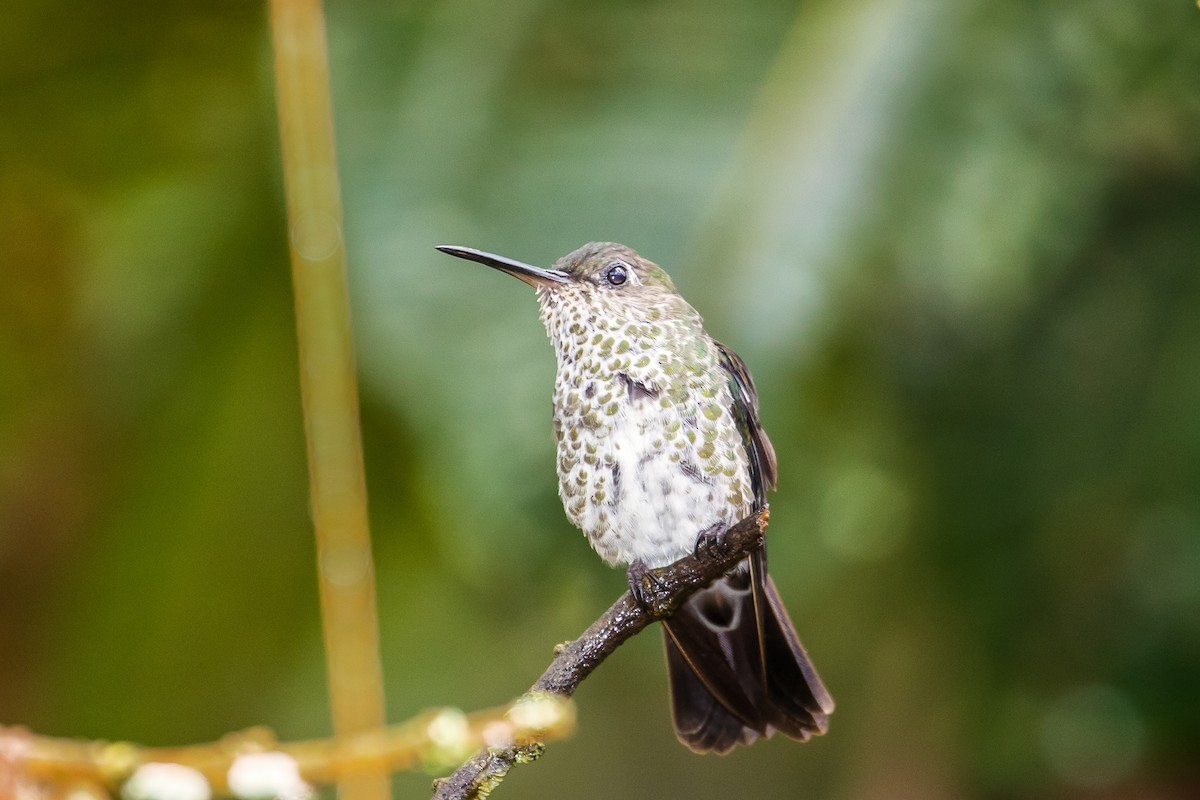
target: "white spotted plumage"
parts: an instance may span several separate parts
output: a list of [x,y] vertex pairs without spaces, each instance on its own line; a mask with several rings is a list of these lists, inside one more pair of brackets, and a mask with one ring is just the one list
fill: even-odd
[[629,563],[638,558],[649,566],[663,566],[692,551],[699,533],[717,523],[733,523],[751,512],[752,500],[745,449],[731,411],[732,400],[725,372],[719,364],[717,347],[702,330],[700,315],[676,294],[657,293],[650,303],[613,302],[605,289],[584,283],[537,291],[544,324],[555,347],[558,365],[553,401],[560,495],[569,519],[582,530],[597,552],[609,563]]

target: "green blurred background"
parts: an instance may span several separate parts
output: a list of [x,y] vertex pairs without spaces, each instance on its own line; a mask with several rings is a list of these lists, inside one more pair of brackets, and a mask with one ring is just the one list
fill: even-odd
[[[544,265],[589,239],[622,240],[670,269],[680,289],[752,367],[781,466],[769,539],[774,577],[839,707],[827,737],[804,746],[777,739],[722,759],[690,755],[671,735],[658,632],[637,637],[581,688],[579,733],[506,781],[502,797],[887,798],[1192,798],[1200,796],[1200,46],[1200,10],[1188,2],[1098,0],[1084,4],[910,0],[594,3],[562,0],[331,3],[328,21],[390,717],[397,721],[429,705],[491,706],[519,694],[547,664],[552,643],[577,635],[625,586],[564,519],[556,494],[548,410],[554,362],[527,286],[432,251],[439,242],[476,246]],[[264,722],[289,739],[328,732],[266,13],[258,3],[8,3],[0,39],[0,720],[51,734],[181,744]],[[397,778],[399,796],[427,796],[428,775]]]

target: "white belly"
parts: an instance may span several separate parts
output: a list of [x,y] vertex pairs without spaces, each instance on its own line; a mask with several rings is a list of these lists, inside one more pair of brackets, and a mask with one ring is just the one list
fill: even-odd
[[733,524],[751,511],[745,453],[729,416],[712,419],[696,407],[678,408],[649,397],[633,400],[623,397],[617,414],[587,417],[583,414],[558,413],[560,492],[568,517],[581,528],[598,553],[609,563],[628,563],[639,558],[650,567],[666,565],[693,551],[698,533],[718,523]]

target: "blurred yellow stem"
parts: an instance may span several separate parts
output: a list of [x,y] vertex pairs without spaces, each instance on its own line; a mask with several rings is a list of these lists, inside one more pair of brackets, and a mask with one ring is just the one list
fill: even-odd
[[[550,695],[526,695],[508,706],[466,714],[455,709],[432,709],[392,727],[362,731],[348,737],[280,743],[269,728],[260,727],[229,734],[214,742],[177,747],[148,748],[129,742],[88,741],[39,736],[18,728],[0,728],[0,791],[9,785],[47,785],[67,788],[83,783],[116,792],[137,768],[147,763],[166,762],[188,766],[200,772],[219,794],[228,791],[226,776],[235,759],[244,754],[277,751],[294,757],[303,779],[318,786],[371,771],[403,771],[445,768],[480,747],[499,744],[512,746],[554,740],[571,734],[575,723],[574,707],[569,699]],[[46,796],[30,791],[29,797]]]
[[[300,378],[304,410],[333,730],[338,737],[383,726],[385,719],[372,558],[371,554],[351,332],[323,14],[319,0],[270,0],[271,19],[300,360]],[[380,800],[388,795],[389,785],[383,772],[340,780],[339,791],[343,800]]]

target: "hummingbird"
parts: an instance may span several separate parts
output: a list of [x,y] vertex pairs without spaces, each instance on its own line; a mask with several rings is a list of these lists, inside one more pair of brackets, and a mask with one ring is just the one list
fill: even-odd
[[[702,537],[715,535],[766,505],[766,491],[775,487],[778,468],[774,449],[761,424],[754,381],[741,357],[706,333],[699,313],[682,298],[664,269],[619,243],[592,241],[544,268],[468,247],[438,246],[440,251],[503,271],[533,287],[558,361],[552,402],[559,492],[566,514],[606,562],[629,567],[630,583],[650,569],[669,564],[694,551]],[[723,753],[779,732],[800,742],[825,732],[834,704],[799,639],[767,570],[765,545],[706,588],[691,596],[663,625],[672,719],[678,739],[693,751]]]

